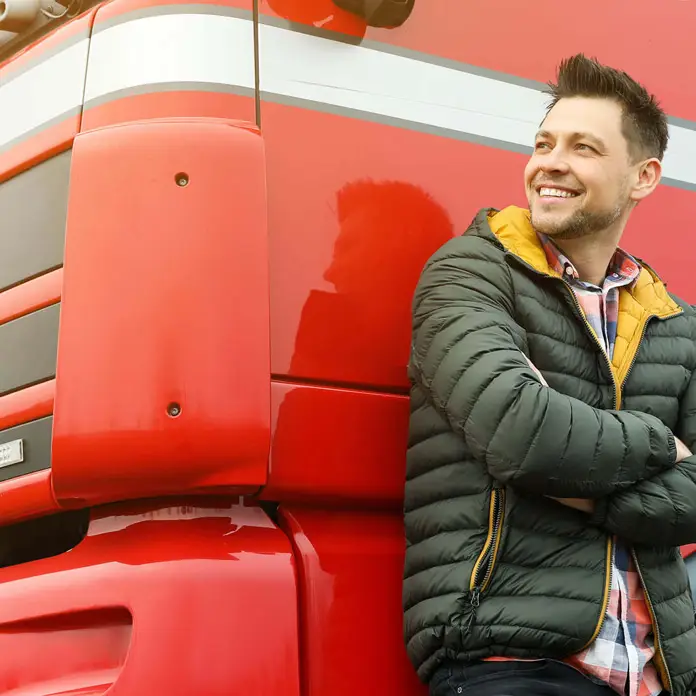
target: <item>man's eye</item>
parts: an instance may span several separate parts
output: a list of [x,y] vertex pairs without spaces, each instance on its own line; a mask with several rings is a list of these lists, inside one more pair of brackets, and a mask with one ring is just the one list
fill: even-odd
[[587,151],[596,152],[595,148],[587,144],[583,143],[578,143],[576,147],[580,150],[585,151]]
[[538,150],[544,150],[549,148],[550,147],[548,143],[543,141],[535,143],[535,149]]

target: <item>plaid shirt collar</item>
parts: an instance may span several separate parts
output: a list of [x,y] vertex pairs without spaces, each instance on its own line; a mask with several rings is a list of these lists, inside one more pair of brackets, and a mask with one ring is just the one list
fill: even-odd
[[[620,248],[617,248],[609,264],[602,289],[606,289],[620,285],[630,286],[635,283],[641,271],[641,266],[637,260]],[[554,270],[567,280],[591,288],[598,287],[591,283],[581,280],[577,270],[570,260],[566,257],[557,245],[546,235],[539,233],[538,235],[550,266]]]

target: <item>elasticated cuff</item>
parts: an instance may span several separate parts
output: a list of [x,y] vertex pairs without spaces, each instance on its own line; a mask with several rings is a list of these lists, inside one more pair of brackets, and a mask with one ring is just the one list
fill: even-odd
[[603,527],[606,521],[609,501],[607,496],[602,498],[595,499],[594,504],[594,511],[590,516],[590,523],[594,526],[599,527]]

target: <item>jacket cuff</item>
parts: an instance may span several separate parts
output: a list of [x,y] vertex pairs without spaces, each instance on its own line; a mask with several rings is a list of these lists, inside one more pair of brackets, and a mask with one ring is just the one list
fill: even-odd
[[590,516],[590,522],[593,526],[602,527],[605,525],[608,511],[609,500],[607,495],[605,497],[594,500],[594,511]]
[[668,430],[668,452],[670,457],[670,461],[672,466],[676,465],[677,455],[677,448],[675,436],[672,432]]

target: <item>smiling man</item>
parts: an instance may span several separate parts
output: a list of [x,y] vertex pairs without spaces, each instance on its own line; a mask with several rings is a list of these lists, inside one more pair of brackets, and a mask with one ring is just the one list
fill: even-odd
[[405,509],[407,545],[404,587],[405,632],[410,658],[433,696],[470,693],[478,696],[567,695],[687,696],[696,685],[696,632],[689,584],[678,546],[696,541],[696,381],[696,311],[668,292],[656,272],[618,246],[633,209],[658,187],[668,135],[666,118],[655,99],[628,75],[580,55],[562,62],[524,177],[530,209],[482,210],[465,234],[446,243],[427,263],[415,293],[410,371],[412,387]]

